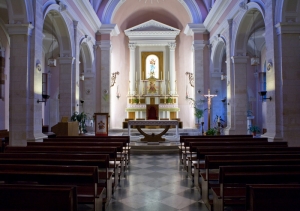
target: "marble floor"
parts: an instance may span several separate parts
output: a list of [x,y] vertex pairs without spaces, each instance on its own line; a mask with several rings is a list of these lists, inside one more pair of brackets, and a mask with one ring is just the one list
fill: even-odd
[[191,179],[187,177],[187,173],[182,168],[179,161],[178,154],[135,154],[131,156],[131,160],[128,171],[126,173],[126,177],[122,179],[119,186],[115,191],[114,195],[106,210],[109,211],[195,211],[208,211],[208,210],[202,201],[199,192],[193,185]]

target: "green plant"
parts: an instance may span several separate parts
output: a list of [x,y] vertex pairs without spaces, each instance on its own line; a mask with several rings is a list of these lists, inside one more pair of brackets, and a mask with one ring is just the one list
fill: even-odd
[[85,112],[78,113],[80,112],[75,111],[71,117],[71,121],[78,121],[79,129],[81,135],[81,133],[85,133],[87,132],[86,127],[86,123],[85,123],[88,118],[87,114],[83,113]]
[[194,116],[196,117],[198,125],[200,122],[201,117],[203,117],[203,114],[205,110],[206,110],[208,109],[201,110],[203,109],[200,109],[198,104],[194,99],[190,98],[187,98],[190,100],[190,104],[193,106],[194,110]]
[[134,98],[133,101],[134,103],[138,104],[139,103],[139,99],[138,98]]
[[251,132],[254,133],[260,133],[260,128],[258,126],[252,125],[247,129]]
[[206,135],[216,135],[217,134],[217,130],[214,128],[210,128],[212,129],[208,129],[206,132]]
[[166,100],[167,103],[172,103],[172,98],[170,97],[169,96]]

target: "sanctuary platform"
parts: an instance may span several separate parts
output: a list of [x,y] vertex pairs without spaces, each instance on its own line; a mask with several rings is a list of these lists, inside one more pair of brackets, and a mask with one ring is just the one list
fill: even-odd
[[[130,143],[131,149],[131,153],[135,154],[146,153],[166,153],[164,154],[178,153],[178,147],[180,143],[179,141],[181,135],[201,135],[201,131],[200,131],[196,129],[179,129],[178,132],[179,136],[176,136],[176,128],[172,128],[168,130],[168,132],[162,137],[166,140],[165,141],[159,142],[148,142],[142,141],[140,140],[144,138],[143,134],[142,136],[137,129],[131,129]],[[109,131],[109,135],[114,136],[123,136],[121,135],[127,136],[128,134],[128,130],[126,129],[110,129]],[[162,128],[160,129],[143,129],[146,133],[150,134],[152,133],[157,134],[161,133],[164,129]]]

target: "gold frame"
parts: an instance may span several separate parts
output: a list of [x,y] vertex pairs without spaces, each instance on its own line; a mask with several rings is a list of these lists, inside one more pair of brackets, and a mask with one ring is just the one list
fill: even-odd
[[164,76],[163,66],[164,62],[163,57],[163,52],[141,52],[141,67],[142,71],[141,76],[142,76],[142,80],[147,80],[146,77],[146,59],[148,55],[149,57],[149,55],[153,54],[157,56],[159,60],[159,80],[163,80]]
[[[108,118],[108,113],[94,113],[94,118],[95,118],[94,120],[95,124],[94,122],[95,130],[95,136],[108,136],[108,123],[109,125]],[[98,117],[101,119],[103,119],[105,124],[105,129],[101,131],[103,132],[100,132],[98,131],[102,129],[97,129],[97,121]]]

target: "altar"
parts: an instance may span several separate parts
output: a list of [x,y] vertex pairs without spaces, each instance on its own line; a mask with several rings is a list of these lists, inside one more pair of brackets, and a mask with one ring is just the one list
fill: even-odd
[[[169,130],[170,126],[176,126],[176,137],[180,136],[179,135],[178,128],[178,124],[179,124],[177,120],[129,120],[128,123],[128,134],[130,137],[131,133],[131,126],[136,126],[138,131],[140,132],[140,134],[144,135],[144,138],[141,139],[141,141],[148,142],[161,142],[165,141],[165,139],[161,137]],[[143,131],[142,132],[141,126],[165,126],[165,128],[161,133],[157,134],[151,133],[153,134],[148,134]]]

